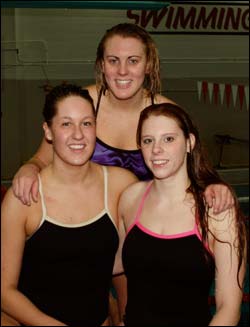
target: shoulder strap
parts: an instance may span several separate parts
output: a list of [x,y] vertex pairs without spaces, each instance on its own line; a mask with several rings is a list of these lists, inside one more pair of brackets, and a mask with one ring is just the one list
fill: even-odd
[[39,186],[39,192],[41,197],[42,211],[42,215],[43,219],[45,218],[47,214],[46,210],[46,206],[45,206],[43,193],[42,188],[42,184],[40,174],[38,174]]
[[105,209],[108,213],[109,212],[108,207],[108,175],[107,168],[106,166],[102,166],[103,170],[104,178],[104,203]]
[[136,213],[134,224],[138,221],[141,215],[145,200],[147,196],[148,195],[152,185],[153,181],[153,180],[149,182],[143,195],[139,205],[138,209]]
[[103,93],[103,87],[102,87],[98,95],[97,103],[96,108],[96,118],[99,110],[99,108],[100,104],[102,95]]
[[112,216],[109,210],[108,205],[108,171],[107,166],[104,166],[103,164],[102,169],[103,167],[104,181],[104,204],[105,210],[115,227],[117,230],[117,227],[115,221]]

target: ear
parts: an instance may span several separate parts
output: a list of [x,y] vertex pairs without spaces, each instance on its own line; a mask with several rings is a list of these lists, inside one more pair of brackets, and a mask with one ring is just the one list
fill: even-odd
[[52,141],[52,134],[50,129],[47,123],[45,121],[43,124],[44,133],[45,137],[48,141]]
[[151,70],[151,66],[149,62],[147,62],[145,72],[145,74],[149,74]]
[[187,152],[190,153],[193,149],[195,145],[195,138],[194,134],[191,133],[190,132],[189,137],[187,140]]
[[104,72],[104,60],[101,60],[101,70],[103,74]]

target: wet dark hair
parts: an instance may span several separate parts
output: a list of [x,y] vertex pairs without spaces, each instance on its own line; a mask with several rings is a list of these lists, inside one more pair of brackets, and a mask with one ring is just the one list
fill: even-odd
[[110,38],[117,35],[125,38],[130,37],[135,38],[141,41],[145,48],[146,57],[149,70],[145,77],[144,86],[147,91],[154,96],[161,91],[160,66],[160,62],[158,52],[156,45],[154,41],[146,30],[139,26],[135,24],[127,23],[123,23],[116,25],[106,31],[99,44],[97,49],[95,66],[96,74],[96,83],[98,91],[102,90],[105,92],[108,87],[106,82],[105,77],[102,72],[102,63],[104,58],[104,54],[106,43]]
[[244,252],[246,245],[246,222],[245,217],[240,209],[239,202],[235,193],[231,186],[222,179],[212,165],[209,159],[206,151],[201,142],[198,130],[191,118],[185,110],[178,106],[170,103],[163,103],[159,104],[154,104],[147,107],[141,112],[138,124],[136,139],[137,137],[137,146],[141,147],[141,135],[143,123],[151,116],[163,116],[171,118],[174,120],[183,132],[184,136],[187,140],[190,139],[190,134],[193,134],[195,138],[195,144],[193,148],[187,155],[187,171],[191,183],[185,192],[193,194],[195,202],[195,207],[197,215],[197,222],[201,229],[202,240],[203,244],[208,244],[208,238],[209,232],[217,241],[221,242],[212,232],[209,228],[208,219],[209,219],[208,208],[204,202],[204,195],[203,193],[207,186],[211,184],[225,184],[230,190],[234,199],[234,205],[237,235],[237,236],[233,243],[233,245],[236,250],[238,257],[238,271],[237,278],[239,287],[242,288],[239,282],[239,271],[244,259]]
[[93,111],[93,115],[95,116],[95,110],[93,100],[89,94],[88,90],[84,89],[80,86],[79,86],[72,84],[64,84],[56,86],[55,86],[46,96],[43,112],[44,121],[49,125],[47,126],[51,126],[52,120],[55,115],[56,115],[57,111],[57,104],[64,99],[70,96],[77,96],[81,97],[89,102],[91,106]]

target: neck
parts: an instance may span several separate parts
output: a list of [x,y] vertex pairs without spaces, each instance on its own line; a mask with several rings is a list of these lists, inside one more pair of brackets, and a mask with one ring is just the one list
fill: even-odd
[[121,111],[131,112],[140,111],[145,107],[146,107],[147,99],[146,92],[143,88],[130,98],[126,99],[119,99],[115,97],[112,93],[113,92],[107,91],[107,92],[106,96],[111,106],[116,108],[116,111],[120,110]]
[[158,198],[164,198],[164,201],[167,201],[171,202],[180,200],[182,201],[185,199],[187,195],[186,190],[190,185],[190,181],[188,177],[189,176],[178,176],[180,177],[172,178],[171,177],[164,179],[155,179],[154,178],[152,187]]
[[47,173],[51,179],[58,182],[62,184],[72,185],[76,185],[81,184],[87,182],[92,175],[93,169],[93,165],[92,163],[88,161],[87,163],[81,166],[67,166],[59,164],[54,162],[47,167]]

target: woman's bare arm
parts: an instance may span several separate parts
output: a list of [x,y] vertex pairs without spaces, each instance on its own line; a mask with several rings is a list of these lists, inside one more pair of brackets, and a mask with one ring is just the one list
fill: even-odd
[[37,202],[38,192],[38,178],[37,176],[41,169],[48,165],[52,160],[53,153],[52,149],[52,145],[47,142],[45,138],[44,138],[40,146],[34,156],[22,166],[18,170],[13,179],[12,184],[14,194],[23,204],[27,205],[31,205],[31,201]]
[[[243,290],[239,287],[237,279],[238,258],[237,253],[237,243],[238,243],[236,230],[236,222],[234,208],[215,216],[211,221],[211,227],[214,234],[218,239],[224,242],[224,243],[214,240],[213,243],[213,251],[215,259],[216,269],[215,288],[216,312],[209,325],[212,326],[235,326],[239,323]],[[246,268],[246,256],[244,256],[244,260],[240,268],[239,275],[239,280],[241,287],[243,284]]]
[[[61,326],[66,325],[41,311],[22,293],[18,289],[18,284],[19,276],[22,264],[22,260],[23,252],[27,235],[26,232],[26,226],[28,219],[31,219],[30,211],[31,207],[27,207],[15,198],[11,189],[7,193],[3,201],[1,211],[1,251],[1,303],[2,311],[9,315],[18,321],[25,325],[36,326],[42,325],[53,326]],[[31,204],[34,206],[38,204]]]

